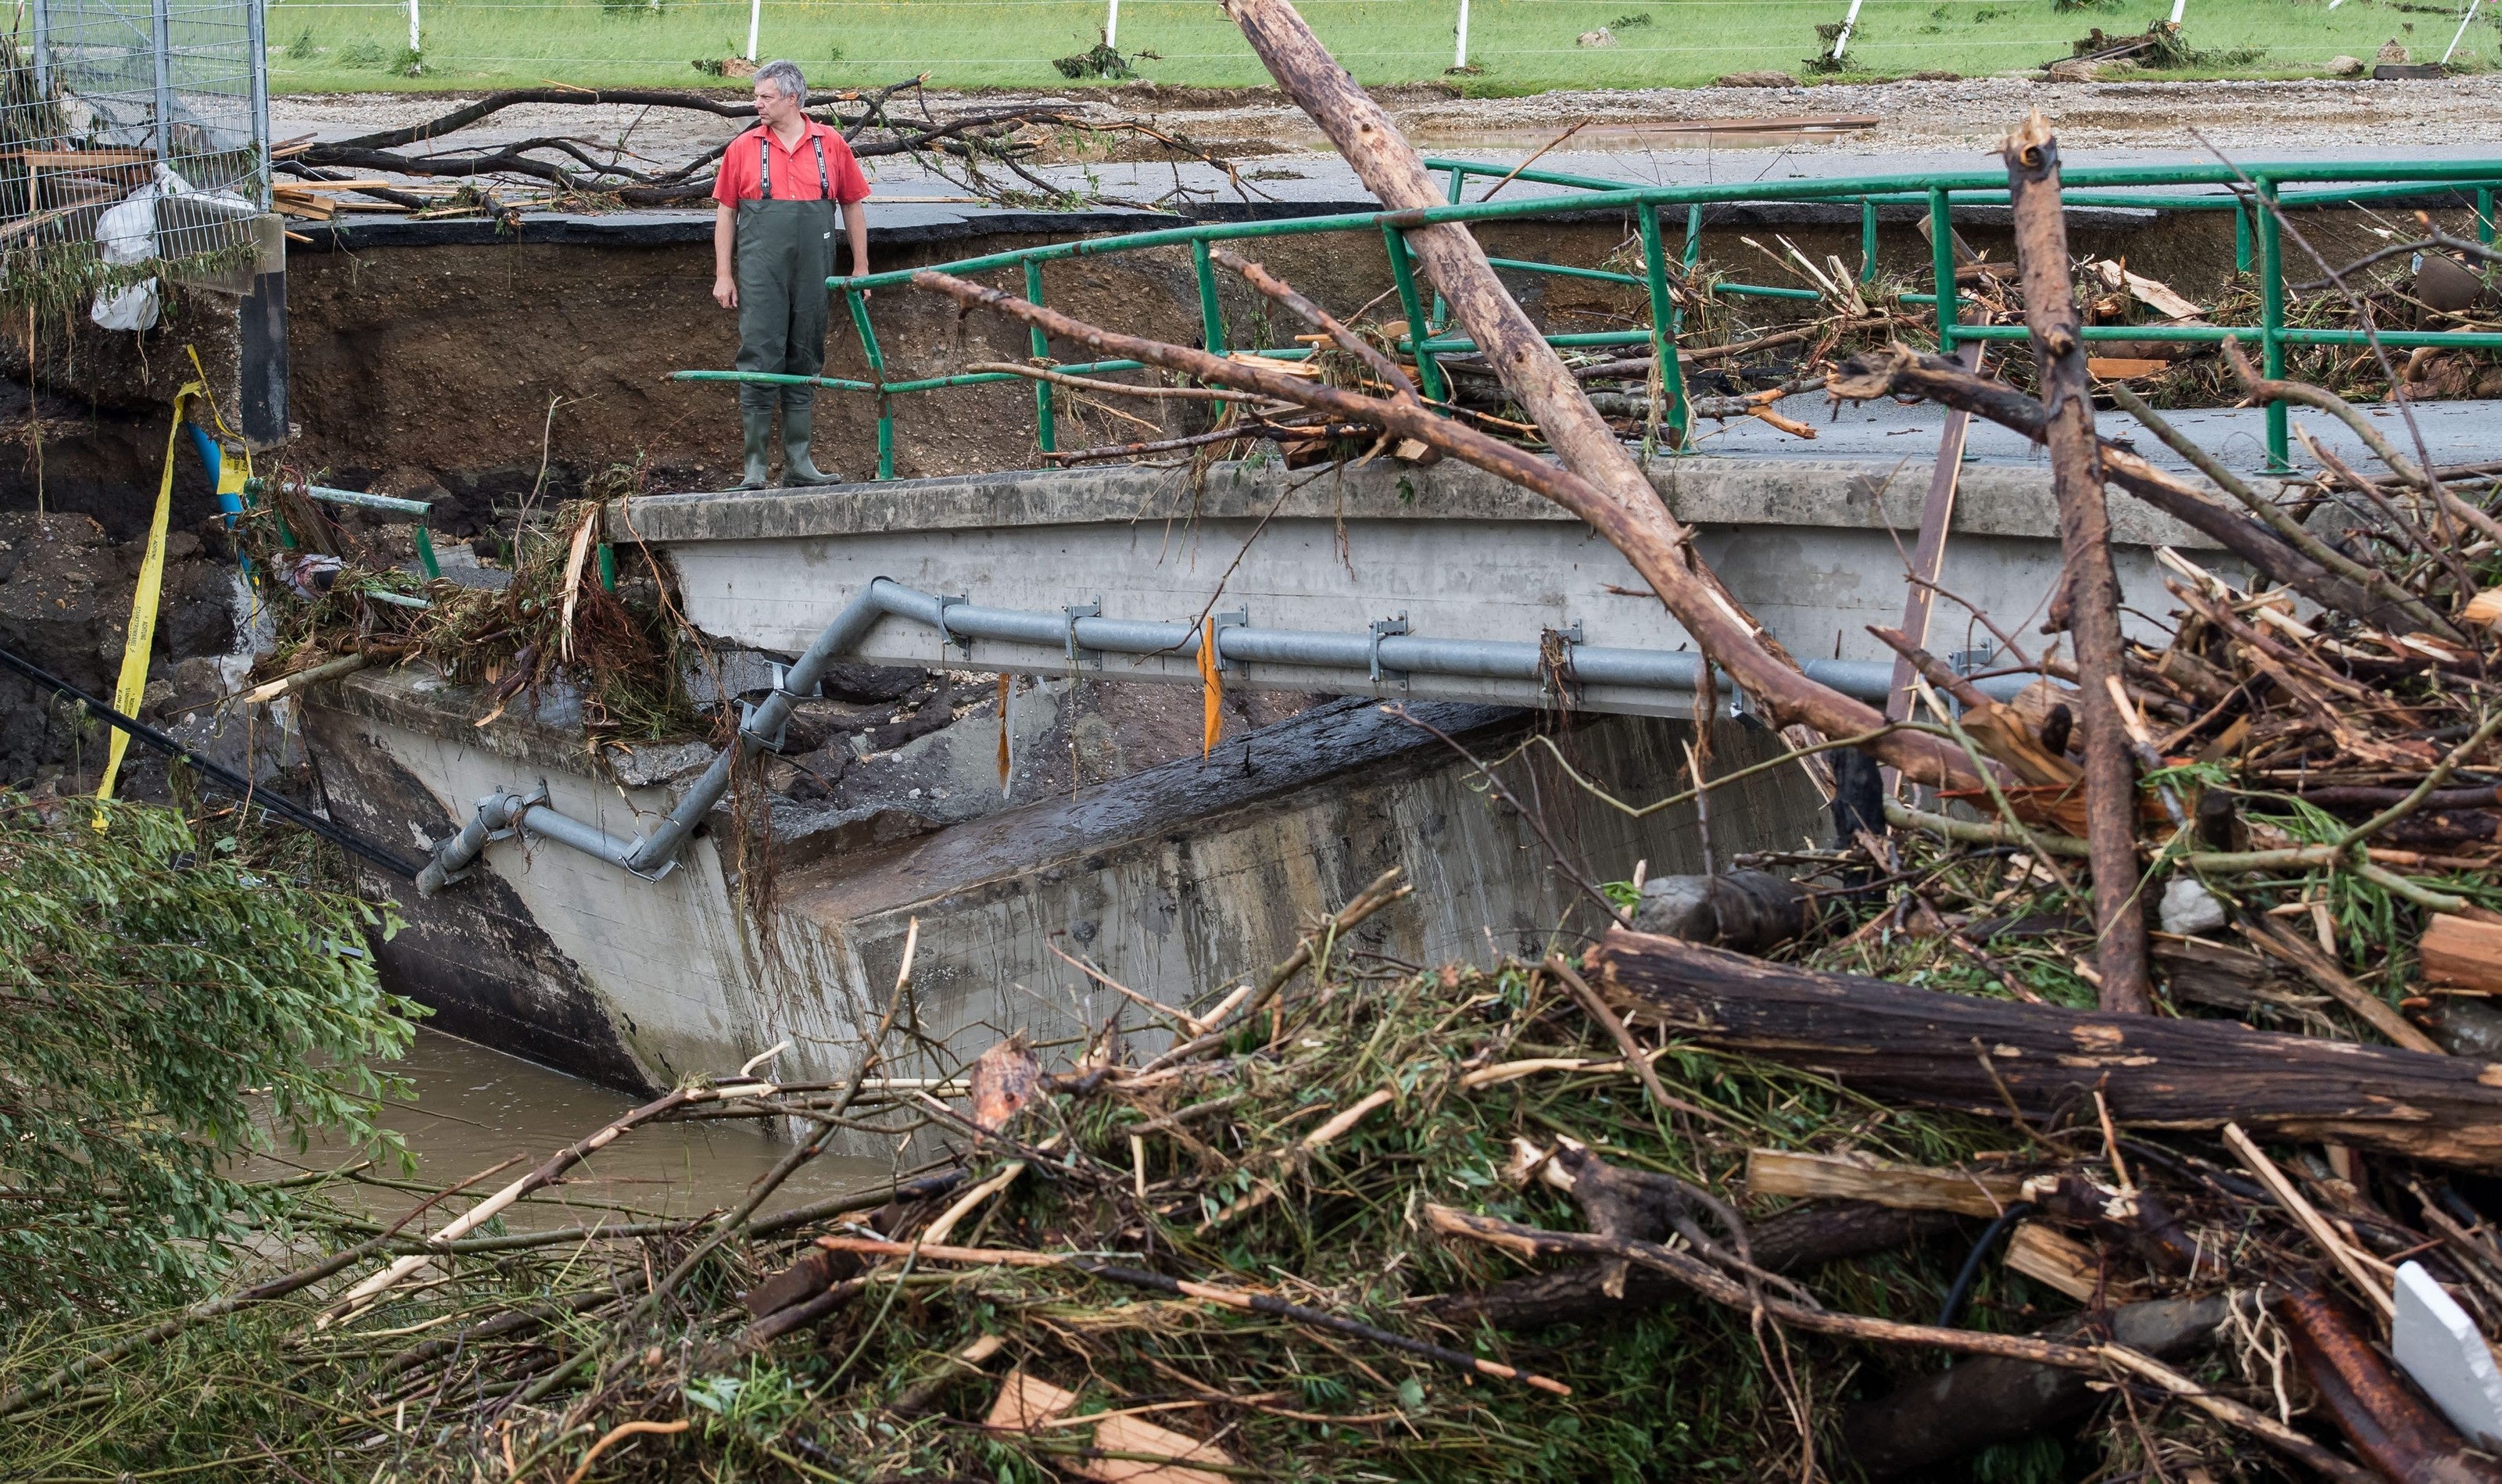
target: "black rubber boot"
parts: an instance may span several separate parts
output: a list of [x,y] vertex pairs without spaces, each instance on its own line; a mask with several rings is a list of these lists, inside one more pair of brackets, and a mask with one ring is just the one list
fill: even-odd
[[842,474],[819,470],[813,463],[811,450],[813,413],[812,400],[798,400],[786,397],[783,407],[783,434],[785,457],[783,484],[785,488],[845,484]]
[[741,405],[744,451],[744,478],[734,489],[757,489],[766,488],[769,482],[769,455],[773,411],[769,405],[762,408]]

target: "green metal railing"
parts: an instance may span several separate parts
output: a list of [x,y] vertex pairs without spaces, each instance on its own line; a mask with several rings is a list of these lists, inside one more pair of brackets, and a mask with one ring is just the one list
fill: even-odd
[[[1429,224],[1492,222],[1567,214],[1629,212],[1637,216],[1642,272],[1636,274],[1517,259],[1491,259],[1499,270],[1621,285],[1643,291],[1651,314],[1648,328],[1546,336],[1559,349],[1646,345],[1660,366],[1667,421],[1681,447],[1689,442],[1690,413],[1675,350],[1683,316],[1674,288],[1694,274],[1708,206],[1815,202],[1859,206],[1863,283],[1876,275],[1881,208],[1908,206],[1926,212],[1932,292],[1900,294],[1903,303],[1932,307],[1941,351],[1950,354],[1962,341],[2024,340],[2024,326],[1966,324],[1954,280],[1953,208],[2007,203],[2006,177],[1994,171],[1674,186],[1632,186],[1606,179],[1446,159],[1426,161],[1448,178],[1447,204],[1429,208],[1172,227],[1028,248],[934,265],[952,276],[1020,268],[1027,300],[1044,302],[1044,264],[1182,246],[1192,252],[1204,348],[1223,355],[1230,346],[1209,252],[1214,243],[1338,233],[1379,233],[1406,325],[1395,348],[1416,359],[1420,391],[1437,402],[1449,396],[1439,357],[1476,350],[1470,338],[1449,333],[1447,307],[1437,294],[1428,308],[1412,267],[1405,234]],[[2283,376],[2288,347],[2366,344],[2363,331],[2288,326],[2278,210],[2314,210],[2381,201],[2450,197],[2473,202],[2479,241],[2495,241],[2495,190],[2502,187],[2502,160],[2086,167],[2065,172],[2064,205],[2171,212],[2233,212],[2237,267],[2259,278],[2262,316],[2256,326],[2173,325],[2087,326],[2085,339],[2173,343],[2257,342],[2267,376]],[[1021,379],[999,371],[890,382],[863,292],[909,284],[913,269],[827,281],[846,301],[872,381],[732,371],[681,371],[673,380],[812,385],[877,395],[878,479],[894,476],[894,399],[901,395]],[[2502,331],[2376,331],[2384,347],[2502,350]],[[1579,192],[1470,203],[1460,199],[1471,177],[1503,177]],[[1815,300],[1816,290],[1723,281],[1703,287],[1716,296]],[[2267,446],[2273,466],[2290,468],[2286,408],[2272,402],[2267,409]],[[1053,385],[1032,380],[1040,450],[1058,448]],[[1674,207],[1685,210],[1679,264],[1672,269],[1660,218]],[[1112,360],[1056,367],[1073,375],[1140,369],[1136,361]],[[1302,358],[1312,352],[1301,345],[1249,353],[1272,358]],[[1048,336],[1033,328],[1030,348],[1036,362],[1049,363]]]

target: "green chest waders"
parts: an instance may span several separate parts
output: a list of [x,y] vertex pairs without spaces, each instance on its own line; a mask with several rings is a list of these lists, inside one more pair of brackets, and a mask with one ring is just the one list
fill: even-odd
[[[770,140],[760,132],[760,199],[739,202],[735,221],[735,270],[739,303],[740,346],[736,369],[814,377],[822,371],[830,307],[826,282],[833,272],[836,209],[821,138],[812,138],[822,195],[810,201],[773,198]],[[744,488],[761,488],[766,481],[771,414],[778,403],[783,416],[786,485],[839,483],[841,477],[817,471],[809,454],[815,386],[748,384],[739,387],[746,456]]]

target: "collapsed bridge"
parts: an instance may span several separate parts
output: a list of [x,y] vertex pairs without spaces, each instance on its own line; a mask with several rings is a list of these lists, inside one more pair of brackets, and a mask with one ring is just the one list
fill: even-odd
[[[1725,768],[1772,758],[1774,745],[1619,554],[1557,506],[1477,470],[1391,458],[1295,470],[1272,458],[1204,468],[1065,468],[787,490],[649,495],[612,504],[599,535],[663,565],[688,623],[723,646],[718,694],[751,701],[728,748],[585,752],[564,696],[482,730],[466,692],[410,674],[355,677],[313,709],[334,805],[389,839],[422,838],[435,860],[388,958],[463,1031],[607,1080],[641,1086],[787,1035],[832,1074],[922,918],[917,976],[948,1030],[1004,1021],[1057,1029],[1084,1008],[1041,1004],[1064,930],[1113,979],[1201,983],[1292,938],[1301,914],[1397,863],[1429,888],[1380,949],[1415,962],[1550,928],[1573,909],[1544,853],[1599,880],[1821,836],[1820,802],[1794,768],[1724,792],[1708,824],[1689,806],[1633,815],[1570,788],[1543,802],[1556,841],[1486,806],[1462,749],[1506,755],[1534,725],[1521,707],[1595,718],[1568,733],[1576,765],[1639,799],[1684,773],[1699,722]],[[1662,372],[1664,442],[1650,478],[1738,602],[1834,690],[1882,703],[1901,683],[1869,625],[1905,624],[1909,595],[1948,592],[1934,621],[1906,624],[2001,694],[2017,687],[1964,602],[2020,630],[2046,601],[2061,561],[2047,469],[2016,435],[1884,402],[1835,413],[1805,458],[1759,419],[1704,441],[1677,375],[1676,330],[1695,294],[1802,292],[1720,282],[1674,293],[1659,213],[1766,193],[1763,186],[1593,192],[1589,205],[1638,214],[1645,272],[1615,275],[1652,299],[1650,327],[1550,338],[1592,353],[1645,348]],[[729,793],[743,759],[792,750],[789,726],[835,660],[1029,678],[937,733],[839,760],[830,797],[768,803],[773,866],[751,852]],[[1380,216],[1184,229],[1048,246],[944,265],[958,275],[1014,268],[1038,301],[1047,261],[1186,246],[1200,274],[1202,343],[1223,349],[1233,328],[1208,275],[1214,240],[1355,229],[1382,235],[1415,335],[1387,337],[1433,395],[1474,351],[1430,312],[1397,244],[1406,222]],[[1204,755],[1196,742],[1144,751],[1113,786],[1083,784],[1088,698],[1137,682],[1208,693],[1280,692],[1301,707]],[[2070,180],[2084,189],[2214,186],[2187,199],[2253,220],[2262,323],[2089,326],[2088,339],[2191,344],[2245,337],[2269,360],[2350,332],[2285,323],[2276,217],[2230,189],[2240,172],[2188,167]],[[2022,327],[1964,322],[1953,199],[1984,192],[1972,181],[1790,183],[1779,188],[1858,207],[1870,227],[1916,197],[1933,226],[1940,341],[2012,339]],[[893,473],[897,398],[1030,380],[1039,451],[1063,460],[1051,377],[1124,375],[1135,362],[1059,364],[1036,329],[1032,366],[905,380],[819,379],[878,401],[882,474]],[[2499,164],[2258,168],[2256,197],[2302,179],[2338,181],[2337,199],[2472,199],[2484,233]],[[2173,514],[2120,502],[2115,545],[2124,587],[2157,589],[2161,562],[2225,565],[2231,555]],[[2195,436],[2261,471],[2289,458],[2292,420],[2278,406],[2181,415]],[[2455,402],[2416,411],[2436,462],[2491,455],[2488,407]],[[884,361],[863,290],[906,278],[834,279],[872,367]],[[2391,349],[2502,347],[2489,332],[2410,329],[2382,336]],[[1449,208],[1448,219],[1557,210],[1552,200]],[[2316,446],[2362,461],[2350,430],[2319,426]],[[1312,354],[1301,345],[1240,354],[1282,362]],[[1510,261],[1510,271],[1611,273]]]

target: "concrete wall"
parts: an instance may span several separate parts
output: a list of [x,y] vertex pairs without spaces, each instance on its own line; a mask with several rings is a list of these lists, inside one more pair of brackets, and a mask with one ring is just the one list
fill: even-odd
[[[1558,506],[1448,459],[1428,468],[1382,463],[1339,473],[1223,464],[1194,483],[1182,471],[1132,468],[974,476],[827,489],[643,497],[615,511],[609,534],[659,546],[675,567],[688,619],[712,635],[789,655],[802,650],[849,598],[877,577],[991,606],[1044,612],[1099,600],[1106,617],[1190,623],[1201,612],[1244,611],[1258,626],[1353,633],[1403,613],[1417,635],[1528,642],[1577,624],[1588,644],[1672,651],[1693,646],[1640,580],[1620,554]],[[1698,550],[1761,622],[1803,657],[1891,660],[1867,626],[1901,623],[1906,555],[1915,539],[1928,467],[1842,459],[1696,457],[1660,463],[1653,474],[1664,500],[1698,530]],[[1978,463],[1966,469],[1943,583],[2017,629],[2040,613],[2061,565],[2047,469]],[[858,653],[881,660],[1059,674],[1071,668],[1065,649],[980,641],[959,649],[923,624],[888,619]],[[2113,501],[2123,590],[2160,592],[2154,544],[2204,550],[2205,538],[2145,506]],[[1376,687],[1381,696],[1538,702],[1535,683],[1444,682],[1420,676]],[[1687,716],[1691,697],[1591,686],[1580,704],[1624,713]],[[1104,675],[1199,685],[1193,656],[1107,658]],[[1243,665],[1227,684],[1305,691],[1326,684],[1297,667]],[[1955,604],[1941,602],[1933,635],[1942,651],[1986,635]]]
[[[408,926],[379,952],[388,982],[437,1009],[444,1029],[604,1082],[639,1090],[731,1066],[787,1037],[786,1074],[840,1075],[891,990],[908,923],[922,923],[916,977],[922,1025],[970,1055],[1009,1027],[1056,1036],[1113,1009],[1047,946],[1089,956],[1116,978],[1166,1000],[1191,1001],[1284,956],[1307,923],[1396,864],[1419,890],[1358,935],[1362,945],[1413,963],[1537,950],[1551,929],[1593,930],[1596,910],[1554,870],[1535,833],[1471,783],[1471,768],[1443,742],[1363,702],[1337,702],[1226,740],[1215,753],[956,823],[882,850],[820,853],[802,865],[734,879],[719,853],[725,814],[659,884],[545,842],[493,844],[472,877],[429,900],[385,882]],[[558,808],[622,834],[667,799],[665,790],[626,788],[557,727],[532,719],[473,727],[478,696],[403,674],[353,677],[308,716],[333,815],[385,840],[443,836],[474,798],[497,787],[545,783]],[[1632,820],[1572,789],[1553,765],[1527,755],[1504,766],[1512,790],[1538,805],[1572,872],[1596,881],[1700,867],[1690,809]],[[1573,763],[1624,797],[1674,789],[1686,724],[1604,717],[1558,734]],[[1792,845],[1819,831],[1820,802],[1792,776],[1771,775],[1732,789],[1712,816],[1720,855]],[[1539,723],[1527,712],[1426,703],[1418,713],[1484,758],[1501,758]],[[1723,724],[1715,747],[1726,767],[1766,755],[1767,735]],[[761,919],[740,889],[769,894]]]

